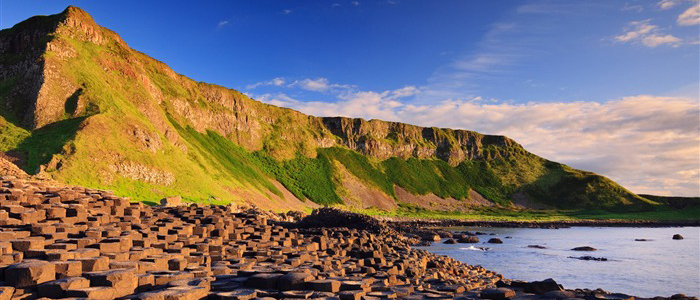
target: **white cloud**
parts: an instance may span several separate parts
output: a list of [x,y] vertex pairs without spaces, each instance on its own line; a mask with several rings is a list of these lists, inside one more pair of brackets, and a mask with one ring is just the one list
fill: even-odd
[[650,35],[648,36],[647,36],[642,39],[642,43],[646,46],[651,47],[655,47],[664,44],[676,44],[676,45],[682,40],[678,38],[671,35]]
[[474,130],[484,133],[506,135],[521,143],[530,151],[543,157],[568,164],[574,167],[603,174],[635,192],[668,195],[697,196],[700,192],[700,111],[697,98],[641,96],[626,97],[602,103],[594,102],[542,103],[512,104],[485,101],[479,97],[466,101],[447,100],[429,105],[420,105],[402,102],[400,98],[419,90],[412,87],[405,87],[400,89],[381,92],[364,91],[360,92],[350,92],[340,95],[338,102],[304,102],[295,100],[283,94],[265,95],[258,98],[268,103],[289,107],[311,115],[358,117],[402,122],[424,126],[434,126]]
[[306,90],[313,91],[321,92],[326,91],[333,89],[350,89],[354,87],[351,85],[345,85],[332,83],[326,78],[319,77],[321,78],[312,79],[308,78],[301,80],[297,80],[287,86],[292,87],[298,87]]
[[699,3],[689,8],[680,15],[679,15],[677,19],[677,23],[682,26],[689,26],[696,25],[700,24],[700,3]]
[[656,47],[660,45],[667,44],[674,46],[679,45],[682,41],[681,39],[669,34],[664,34],[660,33],[659,27],[650,23],[651,19],[629,22],[625,29],[623,34],[613,37],[616,41],[625,43],[632,42],[639,42],[648,47]]
[[282,9],[282,14],[287,15],[292,13],[294,11],[291,9],[284,9],[283,11]]
[[660,9],[665,10],[669,9],[675,6],[678,2],[677,0],[663,0],[657,3]]
[[360,4],[361,3],[357,1],[353,1],[352,0],[351,5],[355,6],[359,6]]
[[246,86],[246,89],[254,89],[261,86],[283,86],[286,82],[286,80],[282,77],[278,77],[273,79],[272,80],[259,82],[252,84]]

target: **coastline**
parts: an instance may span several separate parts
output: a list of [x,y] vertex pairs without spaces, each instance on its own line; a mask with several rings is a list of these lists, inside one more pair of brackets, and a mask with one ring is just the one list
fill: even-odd
[[[427,238],[441,238],[431,230],[424,236],[413,234],[409,230],[423,225],[458,224],[454,221],[421,221],[390,223],[373,217],[332,208],[317,208],[310,216],[292,212],[281,214],[246,206],[187,204],[178,197],[162,199],[161,205],[149,206],[117,196],[110,192],[72,186],[50,184],[41,181],[6,178],[0,184],[0,259],[0,299],[18,298],[163,299],[181,300],[192,299],[312,299],[345,300],[404,299],[416,300],[433,299],[564,299],[568,298],[620,300],[632,300],[632,296],[588,289],[566,289],[547,277],[529,282],[508,279],[497,273],[480,266],[461,262],[451,256],[439,255],[413,247]],[[697,300],[682,294],[654,299]],[[477,222],[478,224],[503,225],[528,224],[507,222]]]
[[441,219],[418,218],[404,217],[395,217],[373,216],[378,219],[386,222],[395,226],[419,228],[427,229],[437,227],[454,227],[458,226],[475,227],[495,227],[518,228],[555,228],[578,227],[684,227],[700,227],[700,220],[675,220],[671,221],[665,220],[623,220],[609,219],[587,220],[571,220],[549,221],[504,221],[482,220]]

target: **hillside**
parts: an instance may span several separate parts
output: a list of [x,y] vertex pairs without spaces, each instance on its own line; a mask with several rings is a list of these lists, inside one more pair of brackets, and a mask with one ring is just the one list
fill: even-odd
[[249,202],[277,210],[302,209],[319,205],[336,204],[357,208],[395,209],[400,205],[442,210],[465,210],[473,206],[584,208],[608,209],[644,207],[657,203],[634,194],[607,178],[550,161],[531,153],[509,138],[462,130],[420,127],[402,123],[335,117],[314,117],[293,110],[261,103],[235,90],[195,81],[177,73],[163,63],[132,49],[115,33],[98,25],[84,10],[69,6],[64,12],[49,16],[36,16],[0,32],[0,151],[30,174],[41,174],[69,184],[114,190],[118,195],[144,201],[177,194],[190,201]]

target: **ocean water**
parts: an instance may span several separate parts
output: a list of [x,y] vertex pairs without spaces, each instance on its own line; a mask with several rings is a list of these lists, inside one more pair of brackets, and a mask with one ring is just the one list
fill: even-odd
[[[479,265],[503,275],[507,278],[531,281],[552,278],[568,289],[583,288],[595,289],[600,288],[611,292],[624,293],[640,297],[669,296],[678,293],[694,296],[700,295],[700,227],[650,228],[590,227],[579,227],[555,229],[461,227],[447,228],[452,231],[479,231],[496,235],[479,235],[480,244],[444,244],[438,241],[429,247],[417,247],[438,254],[447,255],[466,263],[474,265]],[[569,258],[569,256],[585,256],[604,257],[609,261],[586,261]],[[591,252],[582,252],[569,250],[580,246],[590,246],[599,250]],[[493,237],[501,238],[504,244],[486,244],[486,240]],[[685,240],[672,240],[673,234],[682,234]],[[527,245],[540,245],[548,249],[529,249]],[[647,239],[651,241],[639,242],[634,239]],[[484,251],[476,247],[486,247],[491,249]]]

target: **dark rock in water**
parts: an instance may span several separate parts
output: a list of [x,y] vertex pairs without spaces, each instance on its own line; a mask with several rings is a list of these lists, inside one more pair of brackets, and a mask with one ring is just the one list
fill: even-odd
[[504,242],[498,238],[492,238],[488,240],[487,243],[497,244],[501,244]]
[[596,293],[594,296],[595,299],[608,300],[635,300],[635,297],[633,296],[628,295],[619,293]]
[[484,299],[503,300],[515,297],[516,293],[512,290],[507,288],[495,288],[491,289],[486,289],[480,292],[480,298]]
[[504,238],[508,239],[512,239],[512,237],[511,236],[507,236]]
[[530,293],[541,294],[552,291],[561,291],[564,289],[560,285],[556,283],[557,282],[550,278],[542,281],[535,281],[523,284],[522,288],[524,288],[526,292]]
[[458,242],[461,243],[479,243],[479,239],[477,237],[473,236],[467,236],[469,237],[464,237],[459,239]]
[[486,235],[486,233],[482,232],[475,232],[475,235]]
[[489,233],[489,235],[497,235],[494,233]]
[[651,241],[653,240],[647,239],[635,239],[634,241],[642,242]]
[[547,249],[547,247],[546,246],[538,245],[529,245],[526,247],[530,248],[541,249]]
[[685,294],[679,293],[680,294],[675,294],[671,296],[671,299],[677,299],[688,298]]
[[576,247],[570,250],[577,251],[597,251],[597,249],[589,246],[584,246],[580,247]]
[[447,244],[455,244],[458,242],[454,239],[451,238],[446,240],[442,243]]
[[673,235],[672,239],[675,240],[683,240],[684,238],[683,236],[679,234],[674,234],[676,235]]
[[578,260],[596,261],[608,261],[608,259],[603,257],[599,257],[587,256],[576,257],[570,256],[567,258],[580,259]]
[[415,244],[415,246],[426,247],[430,246],[433,244],[429,241],[420,241],[419,243]]

